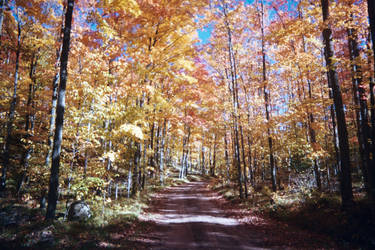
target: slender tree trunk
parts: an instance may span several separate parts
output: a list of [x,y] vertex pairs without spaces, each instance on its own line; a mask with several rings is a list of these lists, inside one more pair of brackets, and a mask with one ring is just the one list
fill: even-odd
[[[18,184],[17,190],[17,194],[19,194],[25,180],[27,176],[27,172],[29,165],[29,161],[31,157],[33,150],[33,145],[26,140],[32,136],[33,136],[34,122],[34,116],[35,118],[34,109],[35,108],[34,101],[34,97],[36,89],[36,81],[35,74],[38,56],[33,55],[31,60],[29,76],[31,81],[29,85],[29,90],[27,104],[27,112],[25,122],[25,129],[26,149],[23,155],[22,164],[21,168],[23,168],[22,174]],[[35,58],[35,63],[34,61]]]
[[21,24],[19,21],[17,24],[18,31],[16,56],[15,69],[14,80],[12,100],[10,105],[8,121],[7,122],[7,131],[5,144],[3,156],[3,162],[2,175],[0,181],[0,191],[5,190],[6,186],[7,172],[10,162],[10,148],[12,140],[13,125],[15,116],[16,105],[17,99],[18,77],[19,73],[19,65],[21,45]]
[[134,156],[132,179],[132,196],[136,195],[137,191],[138,193],[139,182],[139,177],[138,173],[140,165],[140,161],[141,147],[139,142],[136,142],[135,144],[136,148],[136,152],[135,152]]
[[[310,112],[308,112],[309,126],[309,131],[311,144],[315,147],[316,141],[316,133],[313,127],[313,126],[315,122],[314,115]],[[314,167],[314,172],[317,189],[320,190],[322,189],[321,181],[321,177],[320,170],[318,163],[318,159],[314,159],[313,163]],[[312,90],[311,83],[309,80],[308,83],[309,98],[312,99]]]
[[180,176],[179,176],[181,179],[186,177],[187,173],[188,163],[188,148],[190,137],[190,126],[186,125],[184,129],[185,130],[187,130],[187,135],[184,135],[183,142],[183,149],[181,161]]
[[[182,153],[181,158],[179,178],[182,179],[185,171],[185,156],[186,150],[187,138],[185,134],[186,128],[186,123],[184,126],[184,134],[182,140]],[[186,115],[186,108],[185,110],[185,117]]]
[[[149,147],[151,152],[153,152],[154,148],[154,134],[155,126],[155,122],[152,122],[152,125],[150,131],[150,140]],[[152,173],[156,172],[155,171],[155,165],[154,158],[154,154],[151,154],[150,158],[149,156],[149,163],[152,168]]]
[[248,133],[247,137],[248,147],[249,147],[248,152],[249,171],[250,182],[252,187],[256,186],[255,185],[255,176],[254,169],[252,161],[252,155],[250,135]]
[[60,158],[63,126],[65,106],[65,95],[67,78],[68,74],[67,70],[68,60],[70,45],[70,38],[72,19],[73,16],[74,0],[68,0],[67,10],[65,16],[65,24],[62,50],[61,55],[60,66],[61,64],[60,73],[60,84],[58,93],[58,97],[56,113],[56,121],[54,139],[52,155],[52,162],[49,186],[48,199],[48,204],[47,208],[46,219],[54,219],[58,197],[59,175]]
[[368,12],[370,24],[371,36],[373,47],[374,67],[374,73],[375,71],[375,49],[374,51],[375,43],[375,1],[373,0],[367,0],[368,6]]
[[[56,49],[56,56],[55,69],[56,73],[53,79],[52,84],[52,103],[50,113],[49,130],[47,144],[47,148],[48,148],[45,160],[45,166],[49,168],[51,158],[53,143],[53,138],[55,126],[56,113],[58,89],[58,83],[60,79],[60,70],[59,72],[62,47],[62,42],[64,31],[64,15],[62,15],[61,26],[60,34],[59,35],[58,40],[59,44],[60,44],[58,49]],[[66,12],[66,6],[64,3],[63,10],[63,14],[67,13]]]
[[211,167],[210,172],[211,176],[213,177],[215,176],[216,164],[216,159],[217,143],[217,135],[216,132],[214,136],[213,153],[213,158]]
[[[314,150],[315,150],[316,138],[316,132],[314,128],[313,128],[315,120],[313,112],[309,112],[311,111],[309,109],[307,114],[308,118],[308,124],[310,139],[312,145]],[[313,161],[314,169],[314,173],[315,177],[316,185],[319,191],[322,189],[321,179],[321,175],[317,157]],[[313,97],[312,94],[312,86],[309,75],[308,74],[308,78],[307,82],[308,86],[308,92],[309,98],[311,101]],[[306,36],[302,35],[303,50],[305,54],[307,51],[305,41],[305,37]],[[299,17],[301,20],[303,19],[301,10],[298,8]],[[301,70],[299,66],[298,66],[300,71],[301,79],[303,78]]]
[[142,168],[143,168],[141,180],[141,189],[144,190],[145,186],[146,179],[147,163],[147,149],[148,145],[147,144],[147,140],[144,140],[143,153],[142,159],[143,157]]
[[204,174],[205,174],[205,151],[204,142],[204,138],[202,139],[201,154],[201,173]]
[[[362,78],[361,67],[355,61],[359,54],[358,46],[356,41],[356,37],[354,29],[347,29],[348,36],[349,54],[351,63],[353,92],[353,99],[355,107],[355,112],[357,127],[357,134],[359,145],[359,151],[361,160],[360,165],[361,169],[364,179],[365,188],[369,194],[369,199],[371,196],[369,187],[368,176],[368,168],[371,164],[370,159],[370,146],[368,142],[370,138],[368,123],[367,106],[366,97],[363,97],[363,87],[359,91],[359,87],[362,83]],[[361,96],[366,100],[360,100]]]
[[159,174],[159,178],[160,176],[160,171],[159,173],[160,167],[159,156],[160,144],[159,146],[160,140],[160,127],[158,122],[158,124],[156,136],[156,143],[154,151],[154,159],[156,160],[156,164],[158,168],[157,167]]
[[[88,146],[90,142],[90,139],[88,138],[86,138],[86,144],[84,150],[84,159],[83,178],[86,179],[87,175],[87,171],[89,156],[90,155],[87,148],[87,144]],[[87,134],[90,134],[91,128],[91,120],[88,121],[87,130]],[[90,109],[90,115],[94,114],[93,113],[93,109],[94,99],[92,99]]]
[[[375,76],[374,74],[370,74],[369,78],[369,82],[370,102],[370,107],[371,115],[370,119],[371,123],[371,135],[370,133],[372,144],[372,153],[373,157],[375,157],[375,151],[374,153],[375,147],[375,97],[374,90],[375,86],[374,82],[375,80]],[[371,65],[371,61],[373,61],[374,66],[375,68],[375,61],[372,60],[370,56],[368,56],[368,63],[369,67]],[[370,41],[368,41],[367,46],[368,51],[370,51]],[[373,44],[373,51],[375,46]],[[374,162],[375,160],[374,158],[373,158]]]
[[243,167],[244,185],[244,190],[245,198],[248,198],[248,194],[247,179],[247,173],[246,168],[247,168],[246,164],[245,147],[243,133],[243,129],[241,125],[240,126],[241,139],[242,151],[242,155]]
[[2,31],[3,24],[4,18],[4,12],[6,9],[8,4],[8,0],[0,0],[0,43],[1,45]]
[[165,178],[164,173],[165,169],[164,168],[164,161],[165,163],[164,156],[165,141],[166,133],[166,119],[164,119],[162,132],[160,150],[160,181],[161,185],[164,185]]
[[[333,55],[332,36],[332,31],[327,23],[323,31],[323,37],[325,49],[325,56],[326,64],[328,68],[328,80],[329,84],[332,89],[334,103],[336,115],[338,130],[339,141],[340,159],[341,168],[340,175],[340,182],[342,202],[343,209],[347,210],[352,207],[353,201],[350,160],[350,154],[347,129],[344,108],[343,104],[341,91],[336,70],[335,69],[335,65],[332,59]],[[327,22],[329,18],[329,0],[321,0],[323,17],[323,21]]]
[[375,67],[375,0],[368,0],[368,10],[370,25],[372,43],[373,59],[374,75],[371,76],[372,80],[370,78],[370,86],[371,106],[372,104],[371,111],[372,111],[371,116],[372,132],[371,130],[372,147],[371,152],[372,150],[372,159],[371,168],[369,165],[369,179],[371,192],[372,200],[372,205],[373,221],[375,221],[375,166],[375,111],[374,89]]
[[132,164],[130,164],[128,172],[127,190],[127,198],[130,198],[131,194],[132,180]]
[[[247,134],[248,151],[248,155],[249,171],[249,175],[250,183],[254,188],[254,174],[252,160],[251,143],[250,136],[250,132],[249,130]],[[248,128],[252,127],[251,126],[250,121],[250,105],[248,99],[247,100],[248,94],[245,85],[243,85],[243,88],[245,93],[245,97],[247,105],[247,120]],[[242,159],[245,161],[245,158]],[[242,135],[241,135],[242,137],[244,136]]]
[[234,147],[235,163],[237,168],[237,172],[238,178],[237,176],[239,191],[239,196],[242,200],[243,196],[242,178],[241,177],[242,173],[241,168],[239,137],[238,125],[239,119],[239,111],[238,92],[237,73],[236,66],[236,62],[233,50],[232,39],[232,32],[228,20],[228,5],[225,3],[223,3],[224,19],[227,31],[228,39],[228,54],[230,67],[231,79],[231,90],[233,99],[232,101],[233,107],[233,111],[232,115],[233,119],[234,139]]
[[225,156],[226,168],[226,172],[227,182],[231,181],[230,180],[230,168],[229,157],[228,148],[227,133],[225,128],[224,142],[225,146]]
[[265,104],[266,118],[268,124],[267,129],[268,138],[269,154],[270,169],[271,173],[271,178],[272,190],[275,192],[277,189],[276,176],[276,172],[274,164],[273,145],[272,136],[271,138],[270,121],[270,100],[269,90],[267,90],[267,79],[266,58],[265,49],[264,26],[264,7],[263,0],[261,0],[261,15],[260,19],[261,23],[261,33],[262,37],[261,42],[262,42],[261,46],[262,52],[262,65],[263,85],[264,83],[263,91]]

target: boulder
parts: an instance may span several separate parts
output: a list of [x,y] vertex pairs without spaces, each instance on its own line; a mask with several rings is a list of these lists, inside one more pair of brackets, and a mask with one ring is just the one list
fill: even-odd
[[41,246],[39,247],[46,246],[51,246],[54,244],[55,238],[53,234],[53,232],[55,229],[53,225],[51,225],[41,230],[33,232],[30,233],[25,236],[25,242],[23,245],[24,247]]
[[90,218],[92,215],[90,207],[83,201],[75,201],[69,206],[68,213],[68,217],[67,217],[69,221],[84,221]]

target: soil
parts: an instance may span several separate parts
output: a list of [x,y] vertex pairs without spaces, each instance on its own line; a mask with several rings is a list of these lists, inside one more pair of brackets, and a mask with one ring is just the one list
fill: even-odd
[[196,181],[165,189],[154,196],[149,208],[145,214],[145,218],[149,223],[148,233],[140,236],[136,241],[148,249],[336,249],[337,247],[333,241],[323,235],[319,235],[288,226],[288,225],[265,218],[253,212],[249,208],[245,209],[228,202],[207,187],[208,183],[204,181]]

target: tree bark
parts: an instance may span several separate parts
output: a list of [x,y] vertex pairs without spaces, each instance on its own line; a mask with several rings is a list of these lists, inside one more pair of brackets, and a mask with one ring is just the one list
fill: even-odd
[[335,65],[332,59],[333,55],[332,36],[332,32],[328,23],[329,15],[329,0],[321,0],[323,19],[326,25],[323,31],[323,36],[325,51],[325,58],[326,64],[328,68],[328,80],[329,86],[332,90],[333,98],[335,109],[337,122],[339,142],[340,162],[341,166],[340,177],[340,183],[342,203],[342,207],[345,211],[352,207],[353,201],[351,174],[350,154],[348,138],[348,133],[346,123],[343,101],[342,100],[342,96]]
[[205,172],[205,151],[204,142],[204,138],[202,139],[201,152],[201,172],[204,176]]
[[262,61],[262,67],[263,83],[264,85],[263,90],[265,106],[267,125],[268,142],[269,150],[269,158],[271,175],[271,179],[272,189],[274,192],[277,190],[276,175],[276,171],[274,163],[273,147],[273,143],[271,135],[270,124],[270,100],[269,90],[267,90],[267,80],[266,57],[265,51],[264,24],[264,7],[263,0],[261,0],[261,33],[262,39],[261,37]]
[[364,95],[364,91],[363,86],[359,87],[362,83],[362,76],[361,67],[354,61],[359,57],[359,53],[358,46],[356,39],[356,35],[354,29],[351,28],[347,30],[348,36],[349,54],[351,63],[352,77],[353,100],[354,102],[357,127],[357,134],[359,145],[359,150],[361,161],[360,165],[361,169],[364,179],[364,184],[370,199],[371,193],[369,188],[368,173],[368,168],[371,164],[370,159],[370,150],[369,146],[370,129],[368,125],[367,99]]
[[[53,79],[52,84],[52,103],[50,112],[49,131],[47,143],[47,148],[48,148],[45,160],[45,165],[47,168],[50,164],[51,157],[53,144],[53,138],[55,126],[56,114],[57,101],[58,89],[58,83],[60,79],[60,71],[59,71],[61,55],[63,34],[64,32],[64,15],[62,15],[61,26],[61,28],[60,33],[58,37],[58,41],[60,44],[58,49],[56,49],[56,56],[55,69],[56,73]],[[66,13],[66,6],[64,3],[63,10],[63,14]]]
[[212,163],[210,171],[211,176],[213,177],[215,176],[216,164],[216,159],[217,143],[217,134],[215,133],[214,137],[213,152],[213,156]]
[[242,155],[243,167],[244,185],[244,190],[245,198],[248,198],[248,194],[247,179],[246,163],[245,148],[243,132],[243,129],[241,125],[240,126],[241,139],[242,151]]
[[231,181],[230,180],[230,170],[229,155],[228,150],[227,133],[225,128],[224,140],[225,148],[225,156],[226,168],[226,172],[227,182]]
[[164,171],[165,171],[164,166],[164,150],[165,146],[166,128],[166,119],[164,119],[162,132],[160,150],[160,166],[159,164],[160,172],[160,181],[161,185],[164,185],[164,178],[165,180]]
[[370,78],[370,90],[372,109],[371,107],[372,112],[371,116],[372,132],[371,130],[372,148],[372,161],[371,165],[372,167],[369,166],[369,178],[372,200],[372,205],[373,221],[375,221],[375,166],[375,111],[374,89],[375,67],[375,1],[373,0],[368,0],[368,10],[370,25],[372,43],[373,59],[374,75],[371,76],[372,80]]
[[54,219],[58,197],[59,175],[60,158],[63,126],[65,106],[65,97],[67,78],[68,74],[67,69],[70,46],[70,41],[71,27],[73,14],[74,4],[74,0],[68,0],[67,9],[65,16],[64,34],[63,41],[60,63],[61,67],[60,70],[60,83],[59,87],[57,104],[55,130],[53,147],[52,156],[52,162],[50,178],[49,184],[48,201],[47,211],[46,215],[46,219]]
[[239,135],[239,124],[238,126],[239,120],[239,113],[238,90],[237,73],[236,66],[236,62],[233,50],[232,39],[232,32],[228,20],[228,5],[225,3],[223,3],[224,21],[226,26],[228,38],[228,54],[230,67],[231,79],[231,89],[229,89],[232,95],[233,112],[232,113],[233,120],[234,138],[234,152],[235,162],[237,170],[237,178],[239,190],[239,196],[241,200],[243,197],[243,193],[242,180],[241,176],[242,174],[241,167]]
[[[27,176],[27,170],[29,166],[29,161],[31,157],[33,150],[33,144],[28,142],[27,139],[33,136],[34,122],[35,117],[34,110],[35,107],[34,102],[34,96],[36,89],[36,81],[35,74],[38,57],[34,54],[31,59],[29,75],[31,81],[29,85],[29,88],[27,104],[27,112],[25,122],[25,128],[26,136],[25,134],[26,144],[26,149],[23,156],[21,167],[23,170],[18,185],[17,190],[17,194],[19,194],[25,180]],[[34,61],[35,58],[35,63]]]
[[6,9],[8,4],[8,0],[0,0],[0,43],[1,45],[2,30],[4,18],[4,13]]
[[[375,43],[375,1],[373,0],[367,0],[368,4],[368,12],[370,24],[371,37],[373,46],[373,51],[374,63],[375,61],[375,49],[374,51]],[[374,73],[375,71],[375,62],[374,64]]]

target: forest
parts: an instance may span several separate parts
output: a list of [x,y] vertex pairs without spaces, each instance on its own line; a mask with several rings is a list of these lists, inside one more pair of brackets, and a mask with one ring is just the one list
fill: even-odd
[[[107,0],[0,0],[0,248],[49,248],[192,249],[206,247],[213,249],[287,248],[296,249],[353,248],[372,249],[375,245],[375,0]],[[210,232],[227,236],[210,236]]]

